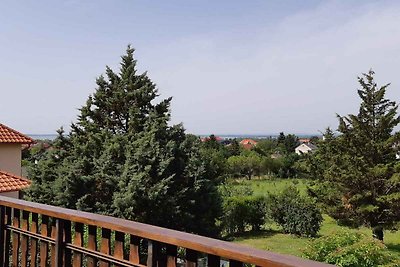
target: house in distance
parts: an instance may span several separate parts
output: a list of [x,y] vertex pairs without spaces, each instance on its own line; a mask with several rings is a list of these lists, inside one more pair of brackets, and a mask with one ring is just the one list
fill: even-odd
[[240,141],[240,144],[244,149],[249,150],[256,146],[257,145],[257,141],[256,141],[252,139],[244,139]]
[[307,143],[303,143],[296,147],[295,149],[295,153],[299,155],[306,154],[314,151],[318,148],[315,145],[309,142]]
[[16,198],[20,198],[20,191],[30,186],[31,182],[27,179],[22,177],[21,159],[22,155],[22,146],[32,144],[33,140],[29,137],[11,128],[0,123],[0,195],[12,197]]

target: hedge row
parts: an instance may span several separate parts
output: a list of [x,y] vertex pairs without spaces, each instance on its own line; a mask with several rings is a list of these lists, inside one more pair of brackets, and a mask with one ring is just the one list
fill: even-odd
[[301,236],[316,236],[320,228],[322,217],[321,213],[314,202],[310,198],[300,195],[297,189],[293,187],[289,187],[281,193],[265,197],[263,196],[234,196],[226,197],[224,201],[223,209],[222,226],[225,233],[230,235],[244,232],[248,230],[260,230],[268,220],[272,220],[282,227],[284,232]]

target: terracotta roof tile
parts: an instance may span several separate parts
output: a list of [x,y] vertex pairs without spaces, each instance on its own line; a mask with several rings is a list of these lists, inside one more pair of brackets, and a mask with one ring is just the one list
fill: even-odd
[[256,145],[257,143],[258,142],[252,139],[242,139],[244,140],[240,141],[240,144],[244,145],[247,144]]
[[15,143],[28,144],[33,143],[33,139],[23,134],[4,125],[0,123],[0,143]]
[[21,190],[30,186],[31,182],[31,181],[25,178],[8,173],[0,170],[0,192],[17,191]]

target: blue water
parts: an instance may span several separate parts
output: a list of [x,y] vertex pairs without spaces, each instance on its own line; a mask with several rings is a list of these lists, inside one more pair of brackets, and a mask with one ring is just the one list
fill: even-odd
[[57,134],[29,134],[28,136],[35,140],[54,140],[57,136]]

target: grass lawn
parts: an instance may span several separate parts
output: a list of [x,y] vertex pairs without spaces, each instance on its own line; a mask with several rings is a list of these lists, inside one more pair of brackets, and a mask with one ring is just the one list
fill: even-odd
[[286,188],[291,185],[297,187],[300,192],[304,194],[306,193],[306,188],[309,181],[305,179],[271,179],[260,177],[259,178],[255,178],[251,180],[243,179],[237,179],[229,182],[233,185],[238,188],[243,187],[251,187],[254,195],[264,195],[270,193],[275,193],[283,191]]
[[[266,226],[267,231],[253,232],[246,233],[234,239],[234,242],[265,250],[268,250],[280,253],[301,256],[303,251],[307,246],[311,239],[309,238],[303,238],[281,233],[280,228],[276,225],[272,224]],[[251,181],[245,180],[238,180],[234,182],[235,186],[251,186],[255,194],[260,195],[272,192],[277,192],[281,191],[287,186],[292,184],[299,188],[300,192],[306,193],[307,180],[285,179],[276,179],[272,180],[264,179],[256,179]],[[347,227],[339,226],[334,219],[324,214],[324,220],[319,235],[324,236],[331,234],[333,232],[343,229],[351,231],[360,231],[368,235],[371,235],[371,229],[364,227],[357,229],[351,229]],[[400,257],[400,232],[385,231],[384,241],[387,247],[394,253]]]

